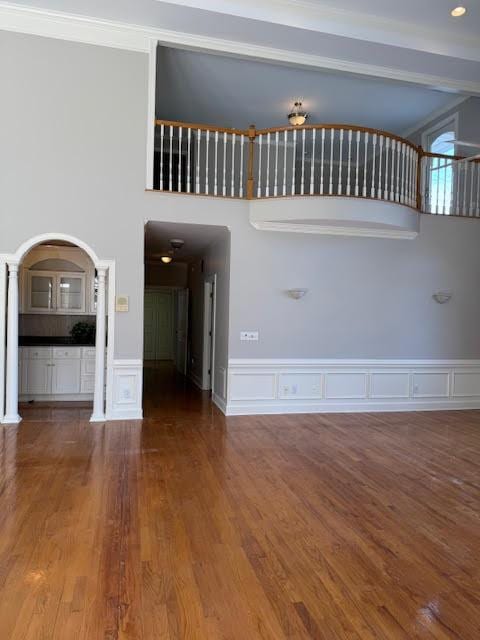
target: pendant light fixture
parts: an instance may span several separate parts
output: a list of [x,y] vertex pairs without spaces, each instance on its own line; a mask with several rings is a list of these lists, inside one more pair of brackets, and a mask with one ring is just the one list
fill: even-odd
[[307,112],[303,108],[301,100],[297,100],[294,104],[292,111],[288,115],[288,120],[291,125],[296,126],[300,126],[304,124],[308,116]]

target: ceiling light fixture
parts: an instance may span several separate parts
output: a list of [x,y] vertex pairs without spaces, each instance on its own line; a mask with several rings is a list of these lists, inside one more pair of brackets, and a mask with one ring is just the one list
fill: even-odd
[[304,124],[308,116],[308,115],[304,110],[301,101],[297,100],[294,104],[292,111],[287,116],[289,123],[294,126],[300,126]]
[[466,11],[467,11],[465,7],[461,6],[459,6],[452,9],[451,14],[454,17],[460,17],[464,15],[465,15]]
[[168,264],[173,261],[171,260],[173,259],[172,257],[168,255],[163,255],[165,256],[161,256],[161,261],[166,264]]

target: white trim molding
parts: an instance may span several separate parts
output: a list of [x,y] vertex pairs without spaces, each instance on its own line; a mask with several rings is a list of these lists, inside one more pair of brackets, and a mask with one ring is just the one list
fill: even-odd
[[224,414],[229,415],[280,414],[297,413],[350,412],[480,409],[480,360],[336,360],[304,359],[300,360],[260,359],[230,359],[228,370],[228,395]]
[[196,34],[158,28],[137,25],[61,12],[21,6],[0,1],[0,21],[1,29],[11,31],[146,53],[151,53],[152,39],[163,45],[215,52],[266,61],[297,65],[308,68],[330,69],[345,72],[408,82],[437,89],[474,95],[480,95],[480,81],[442,76],[373,64],[364,63],[353,59],[349,60],[272,47]]
[[113,362],[113,395],[111,408],[107,408],[106,420],[139,420],[143,418],[142,404],[143,366],[143,360],[139,359],[115,359]]

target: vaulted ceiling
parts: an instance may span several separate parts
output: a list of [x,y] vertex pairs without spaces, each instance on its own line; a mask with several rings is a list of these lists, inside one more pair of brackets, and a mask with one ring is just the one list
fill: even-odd
[[451,105],[454,98],[451,94],[405,83],[341,73],[315,70],[163,47],[158,48],[157,117],[166,119],[236,128],[246,128],[253,123],[259,128],[287,125],[286,117],[296,98],[301,97],[309,115],[309,121],[315,123],[347,123],[388,130],[394,133],[401,134],[438,109]]

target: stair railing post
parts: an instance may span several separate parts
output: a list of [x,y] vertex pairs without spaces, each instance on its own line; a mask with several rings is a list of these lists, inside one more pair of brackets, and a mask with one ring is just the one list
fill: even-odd
[[422,207],[422,187],[421,189],[422,181],[422,159],[424,155],[424,151],[422,145],[417,148],[417,165],[416,188],[416,206],[417,210],[421,211]]
[[254,160],[255,148],[256,130],[255,125],[250,125],[248,131],[249,145],[249,149],[247,165],[247,175],[246,196],[249,200],[254,198]]

